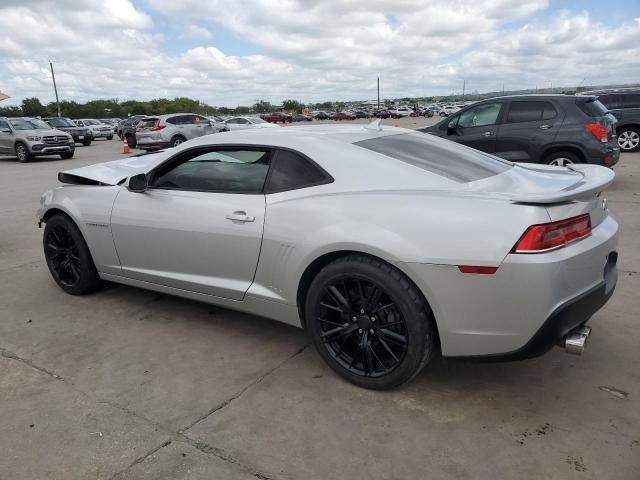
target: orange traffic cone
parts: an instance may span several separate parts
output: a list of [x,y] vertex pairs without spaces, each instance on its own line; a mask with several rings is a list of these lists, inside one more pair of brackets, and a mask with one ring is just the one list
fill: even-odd
[[122,154],[127,154],[131,153],[129,147],[128,142],[126,137],[124,137],[123,142],[123,150]]

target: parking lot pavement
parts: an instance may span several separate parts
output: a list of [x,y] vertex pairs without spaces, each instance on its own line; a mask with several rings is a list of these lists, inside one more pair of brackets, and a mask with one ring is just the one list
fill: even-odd
[[0,464],[0,477],[15,479],[236,479],[385,478],[640,479],[640,296],[640,255],[637,248],[640,235],[640,153],[622,155],[614,185],[607,191],[608,206],[621,225],[618,289],[609,304],[591,320],[594,331],[583,357],[570,357],[557,348],[540,358],[514,363],[479,363],[437,359],[411,384],[390,392],[369,392],[342,381],[322,362],[301,330],[246,314],[124,286],[112,286],[85,298],[66,295],[54,284],[44,263],[35,216],[40,192],[55,184],[57,171],[122,157],[120,143],[113,139],[78,148],[74,160],[42,159],[23,165],[8,157],[0,157]]

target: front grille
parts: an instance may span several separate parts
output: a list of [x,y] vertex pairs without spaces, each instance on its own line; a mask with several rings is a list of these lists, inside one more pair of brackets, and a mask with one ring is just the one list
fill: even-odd
[[69,142],[68,137],[64,136],[44,136],[42,140],[43,140],[43,143],[51,145],[61,144],[65,144]]

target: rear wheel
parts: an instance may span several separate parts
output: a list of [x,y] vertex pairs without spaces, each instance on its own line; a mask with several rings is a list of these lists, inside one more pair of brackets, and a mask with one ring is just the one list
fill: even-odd
[[171,139],[171,143],[172,147],[176,147],[181,144],[185,141],[184,137],[180,136],[176,136]]
[[67,293],[75,295],[81,295],[97,290],[102,284],[87,246],[77,226],[66,215],[58,214],[53,216],[47,221],[43,237],[44,253],[49,270],[57,284]]
[[575,153],[566,151],[557,151],[559,152],[554,152],[545,157],[544,163],[551,165],[558,166],[566,166],[572,164],[578,163],[582,163],[581,160]]
[[18,142],[15,146],[15,153],[17,158],[19,162],[25,163],[30,161],[34,158],[26,145],[22,142]]
[[618,144],[621,150],[625,152],[631,152],[637,150],[640,146],[640,130],[634,127],[623,127],[618,130]]
[[319,353],[332,369],[349,381],[361,387],[375,389],[390,389],[410,380],[428,363],[435,350],[435,328],[430,309],[420,292],[403,274],[391,266],[375,258],[362,255],[351,255],[334,261],[321,270],[311,283],[305,305],[305,315],[308,330]]

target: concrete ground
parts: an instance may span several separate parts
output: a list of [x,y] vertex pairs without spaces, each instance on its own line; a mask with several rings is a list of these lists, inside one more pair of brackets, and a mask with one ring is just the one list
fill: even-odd
[[[640,479],[640,265],[640,153],[622,155],[614,184],[607,193],[609,208],[621,225],[618,289],[609,304],[590,321],[595,331],[583,357],[572,357],[557,348],[541,358],[515,363],[489,364],[437,359],[411,384],[390,392],[365,391],[341,380],[320,360],[303,331],[265,319],[134,288],[112,285],[90,297],[67,296],[55,285],[44,262],[34,216],[41,191],[55,185],[57,171],[121,157],[121,144],[113,139],[78,148],[74,160],[43,159],[24,165],[7,156],[0,159],[0,478],[13,479],[361,479],[479,479]],[[402,120],[414,127],[426,121]]]

